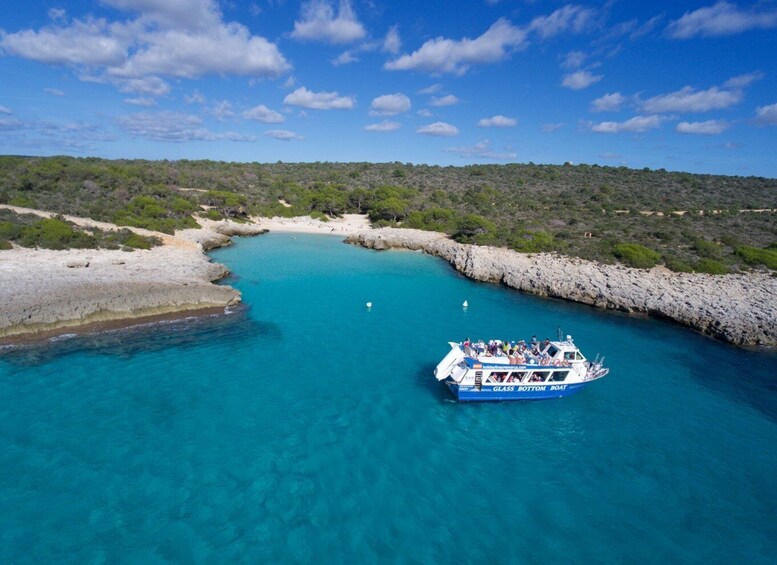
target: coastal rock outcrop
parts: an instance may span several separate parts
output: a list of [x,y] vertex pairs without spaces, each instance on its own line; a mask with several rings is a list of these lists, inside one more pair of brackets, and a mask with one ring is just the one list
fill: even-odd
[[351,235],[345,241],[374,249],[402,248],[422,251],[449,261],[458,271],[475,280],[494,282],[535,295],[559,298],[603,308],[667,318],[729,343],[740,345],[777,345],[777,278],[764,273],[717,275],[674,273],[660,266],[648,271],[616,265],[608,265],[552,254],[525,254],[501,248],[460,244],[439,233],[402,229],[384,228]]
[[0,260],[0,338],[104,321],[132,319],[147,316],[226,306],[240,301],[240,292],[230,287],[211,284],[228,273],[225,266],[212,262],[199,248],[165,245],[146,250],[129,252],[104,250],[90,251],[87,259],[83,250],[54,251],[17,248],[3,251]]

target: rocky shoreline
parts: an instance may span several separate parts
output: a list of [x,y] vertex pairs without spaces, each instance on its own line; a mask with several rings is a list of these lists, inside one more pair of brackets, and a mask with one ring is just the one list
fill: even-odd
[[475,280],[501,283],[509,287],[535,295],[559,298],[603,308],[667,318],[723,341],[740,346],[777,346],[777,278],[765,273],[714,276],[702,274],[674,273],[660,266],[647,271],[616,265],[608,265],[550,254],[525,254],[501,248],[460,244],[439,233],[405,229],[383,228],[351,235],[345,241],[376,250],[397,248],[422,251],[449,261],[459,272]]
[[21,338],[48,337],[58,332],[105,322],[133,324],[139,320],[167,315],[191,315],[199,312],[212,313],[214,308],[222,309],[241,301],[240,293],[230,286],[212,284],[230,273],[225,266],[211,261],[203,251],[231,243],[230,235],[253,235],[267,231],[254,225],[229,222],[214,222],[200,229],[186,230],[164,238],[165,244],[151,249],[128,252],[117,250],[71,250],[59,251],[17,248],[3,251],[0,257],[0,344],[17,341]]

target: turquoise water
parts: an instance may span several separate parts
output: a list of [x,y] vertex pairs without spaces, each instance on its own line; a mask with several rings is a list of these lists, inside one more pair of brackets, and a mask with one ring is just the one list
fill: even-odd
[[[410,252],[376,252],[346,245],[334,237],[267,234],[212,253],[230,267],[249,307],[230,316],[60,341],[38,349],[7,351],[0,359],[0,563],[144,563],[323,562],[462,563],[493,562],[773,563],[777,556],[777,379],[774,355],[730,348],[668,323],[596,311],[587,307],[531,297],[462,278],[441,260]],[[605,353],[612,375],[569,398],[531,403],[457,404],[431,374],[451,339],[553,337],[560,325],[589,356]]]

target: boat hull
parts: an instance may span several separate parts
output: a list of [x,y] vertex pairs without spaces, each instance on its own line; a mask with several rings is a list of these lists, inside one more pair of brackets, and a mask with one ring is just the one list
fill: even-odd
[[535,400],[557,398],[572,395],[591,383],[589,382],[562,384],[545,383],[541,384],[483,385],[480,390],[474,386],[459,385],[456,381],[449,377],[444,381],[458,401],[467,402],[529,400]]

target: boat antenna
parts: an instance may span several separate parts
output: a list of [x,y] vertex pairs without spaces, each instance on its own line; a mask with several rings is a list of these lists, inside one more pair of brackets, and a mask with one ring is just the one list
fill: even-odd
[[560,326],[557,329],[557,331],[558,341],[562,341],[563,334],[562,329]]

